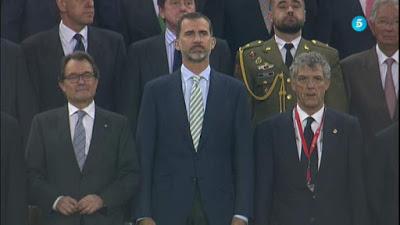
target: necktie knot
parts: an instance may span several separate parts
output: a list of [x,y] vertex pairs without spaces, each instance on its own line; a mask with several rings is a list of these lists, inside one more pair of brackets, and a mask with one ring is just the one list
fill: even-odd
[[295,46],[291,43],[286,43],[284,46],[284,48],[288,51],[289,51]]
[[385,64],[386,63],[388,67],[391,67],[394,62],[394,59],[392,58],[388,58],[385,60]]
[[310,116],[306,118],[307,123],[306,126],[306,127],[310,127],[313,122],[315,121],[313,117]]
[[77,33],[72,37],[76,40],[76,44],[74,48],[74,51],[85,51],[85,49],[82,41],[83,37],[81,34]]
[[82,119],[86,114],[86,112],[82,110],[80,110],[76,112],[78,116],[78,120],[82,120]]
[[201,77],[197,75],[193,76],[192,77],[193,81],[193,85],[197,86],[199,84]]

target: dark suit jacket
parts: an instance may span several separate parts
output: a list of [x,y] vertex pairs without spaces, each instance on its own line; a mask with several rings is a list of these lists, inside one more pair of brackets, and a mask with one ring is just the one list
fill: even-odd
[[[64,56],[63,50],[59,35],[59,29],[58,26],[50,30],[39,33],[25,40],[22,45],[27,61],[28,69],[36,91],[38,96],[39,106],[39,110],[43,111],[64,105],[66,101],[61,90],[59,89],[57,77],[61,70],[61,60]],[[100,78],[95,99],[97,105],[113,111],[115,110],[115,103],[118,97],[118,92],[120,88],[120,78],[126,58],[126,51],[122,36],[114,32],[88,26],[88,47],[87,51],[94,59],[100,71]]]
[[137,217],[152,217],[158,225],[185,224],[193,205],[196,182],[199,188],[203,206],[210,225],[229,224],[234,214],[252,217],[253,159],[251,135],[250,114],[246,101],[246,91],[239,81],[212,70],[206,108],[198,151],[196,154],[193,146],[182,89],[182,84],[180,70],[170,75],[161,77],[148,83],[145,88],[139,119],[137,137],[138,149],[143,173],[141,186],[139,206]]
[[[133,131],[136,131],[136,121],[145,84],[151,80],[169,73],[168,61],[165,44],[165,35],[159,35],[138,42],[131,45],[128,50],[128,57],[124,80],[119,106],[117,111],[121,112],[129,118]],[[212,68],[227,74],[231,74],[233,68],[231,62],[229,48],[225,40],[217,39],[217,43],[210,56],[210,63]]]
[[322,134],[323,142],[322,157],[316,183],[316,189],[314,193],[310,192],[306,186],[305,175],[300,171],[305,171],[299,159],[292,116],[292,110],[279,115],[258,125],[255,136],[256,166],[255,217],[256,225],[307,225],[311,224],[332,225],[368,225],[365,192],[362,177],[363,173],[361,163],[361,133],[357,119],[327,108],[325,112],[325,117]]
[[384,91],[381,81],[378,58],[375,47],[371,48],[371,49],[352,55],[341,61],[341,65],[346,86],[350,107],[350,113],[359,118],[360,123],[364,137],[365,142],[369,143],[373,138],[375,133],[383,129],[391,124],[398,119],[398,102],[394,121],[391,119],[386,104]]
[[25,142],[29,133],[29,129],[31,121],[34,115],[38,110],[38,104],[31,80],[30,79],[27,71],[25,59],[21,49],[18,45],[1,38],[1,110],[18,119],[20,124],[24,142]]
[[376,135],[368,158],[367,179],[367,187],[369,204],[371,211],[373,225],[399,225],[399,137],[398,139],[399,131],[399,124],[397,121],[396,123],[383,130]]
[[27,200],[27,192],[26,173],[23,150],[20,132],[17,121],[12,117],[2,112],[1,113],[1,225],[27,225],[27,220],[28,216],[27,211],[28,207]]
[[123,20],[124,31],[124,35],[126,43],[128,44],[160,34],[161,30],[157,16],[153,5],[153,1],[147,0],[121,0],[121,8]]
[[319,0],[319,8],[318,17],[315,29],[316,38],[321,41],[330,45],[338,50],[341,59],[346,57],[352,54],[366,50],[370,48],[375,44],[375,40],[369,27],[369,26],[362,32],[356,32],[352,27],[351,23],[354,17],[359,16],[364,16],[361,5],[359,0]]
[[[85,225],[119,225],[123,223],[123,206],[133,194],[138,184],[138,162],[129,127],[125,118],[117,114],[96,107],[93,131],[88,155],[81,173],[75,157],[70,133],[68,109],[64,107],[55,109],[41,113],[35,116],[27,146],[27,162],[30,185],[30,194],[33,202],[41,207],[47,224],[79,225],[82,219]],[[88,194],[97,194],[102,198],[106,207],[90,215],[81,216],[77,214],[69,216],[64,216],[57,212],[52,210],[52,205],[58,196],[70,196],[78,201]]]

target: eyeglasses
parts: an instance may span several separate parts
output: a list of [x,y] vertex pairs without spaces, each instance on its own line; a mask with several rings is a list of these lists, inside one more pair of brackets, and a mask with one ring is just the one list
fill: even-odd
[[93,80],[95,77],[94,73],[90,72],[85,72],[87,73],[79,74],[78,74],[67,76],[64,77],[64,80],[67,80],[72,83],[78,83],[80,79],[81,79],[86,82],[89,81]]
[[295,78],[298,83],[302,85],[306,85],[310,83],[314,84],[315,85],[321,85],[325,80],[323,76],[318,76],[308,77],[300,75],[299,76],[295,76],[297,77]]

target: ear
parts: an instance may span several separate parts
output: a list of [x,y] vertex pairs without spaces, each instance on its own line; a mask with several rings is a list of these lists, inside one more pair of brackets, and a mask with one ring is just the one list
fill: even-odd
[[330,85],[330,79],[326,79],[325,82],[325,92],[329,89]]
[[65,12],[66,10],[66,1],[64,0],[56,0],[57,5],[60,12]]
[[211,50],[214,49],[214,48],[216,44],[216,38],[215,37],[211,37]]
[[165,19],[165,12],[164,7],[158,6],[159,10],[159,15],[164,21]]
[[376,36],[375,31],[375,26],[374,21],[373,21],[370,19],[368,19],[368,26],[369,26],[372,33],[374,37]]
[[180,47],[179,39],[177,38],[175,41],[175,47],[177,50],[181,50]]
[[61,90],[65,93],[65,87],[63,81],[59,81],[58,84]]

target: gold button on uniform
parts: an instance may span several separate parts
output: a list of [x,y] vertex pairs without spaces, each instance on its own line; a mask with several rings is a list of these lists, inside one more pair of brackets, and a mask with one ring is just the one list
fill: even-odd
[[291,81],[290,77],[289,79],[288,77],[286,81],[288,82],[286,83],[288,83],[292,82]]
[[290,94],[289,94],[286,96],[287,100],[291,100],[292,99],[292,95]]

